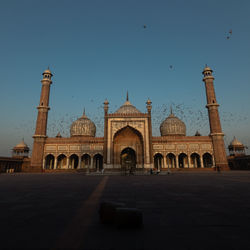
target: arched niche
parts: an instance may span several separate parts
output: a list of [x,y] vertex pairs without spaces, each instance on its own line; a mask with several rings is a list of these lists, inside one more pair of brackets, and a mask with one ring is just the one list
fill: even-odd
[[94,161],[94,167],[98,173],[100,171],[103,169],[103,156],[100,154],[96,154],[93,159]]
[[63,169],[67,168],[67,158],[64,154],[60,154],[57,158],[57,168],[59,169]]
[[211,154],[209,153],[205,153],[205,155],[204,153],[202,157],[203,161],[203,164],[205,168],[211,168],[213,165],[213,159]]
[[167,167],[170,168],[176,168],[176,157],[173,153],[169,153],[169,155],[168,153],[166,158],[167,162]]
[[81,158],[81,168],[90,168],[91,162],[91,158],[89,154],[83,154]]
[[54,163],[55,159],[54,155],[50,154],[48,154],[45,158],[45,169],[53,169],[54,167]]
[[116,166],[120,166],[120,168],[122,163],[121,160],[121,152],[126,148],[130,148],[134,150],[136,155],[136,162],[137,166],[142,167],[144,163],[144,155],[143,138],[140,132],[137,130],[129,126],[126,126],[115,133],[113,140],[113,164]]
[[179,164],[179,168],[188,168],[188,157],[185,153],[181,153],[180,155],[179,153],[178,160]]
[[158,170],[161,170],[163,167],[163,158],[162,154],[158,153],[154,155],[154,168]]
[[78,156],[76,154],[72,154],[69,159],[69,168],[76,169],[77,169],[79,160]]
[[191,156],[191,167],[196,168],[201,168],[201,162],[200,155],[196,153],[192,153]]

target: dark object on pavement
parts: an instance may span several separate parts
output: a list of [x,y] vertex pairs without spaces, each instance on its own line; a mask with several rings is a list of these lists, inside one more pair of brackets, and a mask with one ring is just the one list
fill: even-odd
[[122,203],[110,202],[102,202],[100,205],[99,212],[100,222],[104,224],[112,224],[114,221],[116,212],[116,208],[120,208],[126,206]]
[[139,228],[143,226],[143,220],[142,211],[138,209],[134,208],[126,208],[118,207],[120,208],[116,208],[115,219],[114,224],[119,228]]

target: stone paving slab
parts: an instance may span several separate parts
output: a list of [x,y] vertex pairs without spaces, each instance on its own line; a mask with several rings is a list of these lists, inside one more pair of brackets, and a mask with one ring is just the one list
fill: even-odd
[[[205,249],[249,249],[250,243],[250,172],[244,171],[233,171],[217,173],[212,172],[206,173],[180,172],[162,176],[89,176],[79,173],[7,174],[0,175],[0,222],[1,248],[40,248],[57,249],[63,247],[60,243],[67,242],[67,237],[79,241],[79,249]],[[101,201],[113,201],[125,203],[129,207],[135,207],[143,211],[144,225],[143,229],[118,229],[112,225],[101,225],[98,216],[98,206]],[[104,178],[108,178],[97,195],[95,190]],[[74,227],[72,221],[79,224]],[[91,214],[87,206],[93,210]]]

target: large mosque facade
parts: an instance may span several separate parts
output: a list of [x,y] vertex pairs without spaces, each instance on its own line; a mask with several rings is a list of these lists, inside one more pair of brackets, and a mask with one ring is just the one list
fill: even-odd
[[88,172],[109,171],[121,171],[125,170],[136,171],[145,171],[154,168],[160,171],[175,169],[187,169],[219,167],[224,170],[228,169],[228,165],[223,137],[218,110],[219,105],[216,100],[214,88],[212,71],[208,66],[203,71],[207,100],[207,105],[210,127],[210,135],[201,137],[198,133],[194,136],[186,136],[186,125],[171,111],[169,115],[160,125],[161,136],[156,137],[152,136],[151,112],[152,104],[150,100],[147,100],[146,105],[147,112],[143,113],[130,103],[128,95],[124,104],[117,110],[113,113],[109,113],[109,102],[105,99],[104,106],[104,137],[96,137],[96,126],[84,113],[81,117],[72,123],[70,130],[70,137],[63,137],[59,134],[53,138],[47,136],[47,125],[49,106],[49,101],[50,87],[52,83],[52,74],[48,68],[43,74],[41,96],[38,108],[38,113],[32,153],[30,171],[38,171],[72,169],[77,169]]

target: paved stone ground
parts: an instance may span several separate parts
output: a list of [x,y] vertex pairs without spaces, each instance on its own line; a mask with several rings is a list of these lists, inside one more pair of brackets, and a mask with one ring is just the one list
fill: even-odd
[[[86,176],[80,173],[20,174],[0,174],[0,248],[47,248],[51,249],[68,248],[73,248],[97,250],[102,249],[108,250],[117,249],[250,249],[250,172],[230,172],[217,173],[175,173],[164,176]],[[102,200],[121,202],[125,203],[129,207],[135,207],[143,210],[144,225],[143,229],[118,229],[113,226],[107,226],[99,223],[97,209]]]

